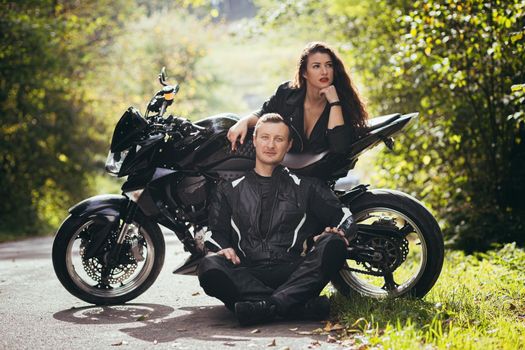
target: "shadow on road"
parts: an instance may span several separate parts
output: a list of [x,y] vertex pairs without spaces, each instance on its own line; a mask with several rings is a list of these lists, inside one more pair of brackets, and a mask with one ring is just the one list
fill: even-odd
[[124,304],[126,305],[104,306],[93,306],[78,308],[73,308],[55,313],[53,317],[58,320],[71,323],[80,324],[109,324],[130,323],[138,321],[142,321],[157,320],[165,317],[171,314],[175,310],[171,307],[158,304]]
[[[247,328],[239,326],[233,314],[223,306],[183,307],[175,310],[171,307],[157,304],[127,304],[117,306],[89,307],[69,309],[55,313],[52,317],[61,321],[85,325],[94,324],[126,324],[130,326],[119,330],[134,338],[149,342],[167,343],[182,338],[187,338],[197,340],[231,342],[246,342],[259,337],[269,338],[284,337],[306,337],[296,332],[303,331],[310,331],[323,325],[318,322],[296,321],[283,321],[261,326]],[[256,333],[252,332],[255,328],[259,329]],[[136,328],[130,324],[137,324]]]

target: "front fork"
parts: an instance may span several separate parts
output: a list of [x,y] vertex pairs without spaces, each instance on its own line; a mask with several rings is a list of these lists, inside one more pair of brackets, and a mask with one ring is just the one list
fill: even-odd
[[105,259],[106,265],[105,269],[109,275],[109,271],[118,265],[120,255],[125,240],[128,234],[130,226],[132,223],[136,213],[138,205],[134,201],[130,200],[127,205],[123,219],[122,225],[120,227],[116,242],[116,243],[112,248],[107,254]]

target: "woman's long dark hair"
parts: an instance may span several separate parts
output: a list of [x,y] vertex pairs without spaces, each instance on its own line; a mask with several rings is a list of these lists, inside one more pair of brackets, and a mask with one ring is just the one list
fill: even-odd
[[324,53],[330,55],[332,62],[334,71],[333,84],[337,91],[341,103],[345,122],[353,128],[357,135],[360,135],[362,128],[366,126],[366,120],[368,117],[365,106],[345,69],[343,62],[333,50],[326,44],[322,42],[311,42],[304,48],[298,63],[294,79],[290,86],[294,88],[301,88],[306,87],[306,80],[304,77],[307,67],[307,60],[310,55],[316,53]]

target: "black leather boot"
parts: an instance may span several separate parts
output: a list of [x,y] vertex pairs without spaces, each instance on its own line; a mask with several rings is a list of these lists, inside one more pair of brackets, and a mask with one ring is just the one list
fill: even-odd
[[249,301],[239,302],[235,303],[235,313],[240,325],[245,326],[269,322],[275,319],[277,313],[277,309],[275,304],[270,301],[266,300],[259,301]]

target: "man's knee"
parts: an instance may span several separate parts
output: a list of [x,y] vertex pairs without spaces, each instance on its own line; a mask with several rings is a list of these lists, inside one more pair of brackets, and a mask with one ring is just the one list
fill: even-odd
[[346,243],[343,238],[338,235],[334,234],[330,234],[325,236],[318,240],[316,249],[320,250],[322,257],[322,267],[325,273],[329,275],[338,271],[343,265],[346,259],[347,251]]
[[316,249],[326,250],[326,249],[330,250],[339,251],[346,250],[346,244],[344,238],[336,234],[327,234],[322,236],[321,236],[319,240],[316,242]]
[[225,263],[226,259],[222,256],[213,254],[215,255],[208,255],[203,258],[202,259],[199,264],[197,272],[198,272],[198,276],[201,276],[206,273],[214,270],[221,271],[222,271],[226,269]]

